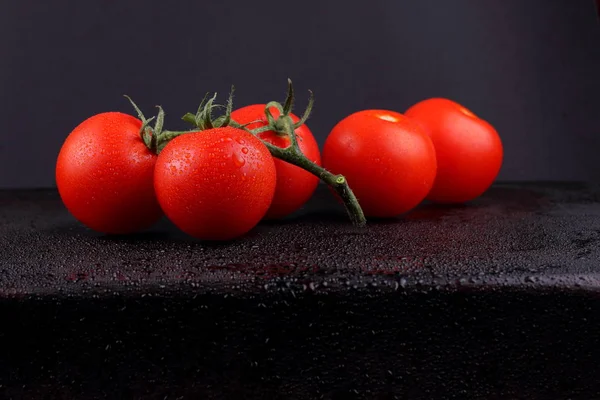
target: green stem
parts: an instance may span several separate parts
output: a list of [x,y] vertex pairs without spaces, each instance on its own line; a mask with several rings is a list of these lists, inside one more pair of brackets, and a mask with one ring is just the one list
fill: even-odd
[[291,147],[285,148],[281,148],[273,145],[267,142],[263,142],[267,147],[273,156],[294,165],[304,169],[317,177],[331,187],[340,197],[344,203],[348,215],[354,225],[363,226],[366,224],[366,219],[357,199],[343,175],[336,175],[323,168],[307,159],[303,154],[296,151]]
[[153,130],[150,126],[150,122],[151,122],[157,118],[153,117],[149,119],[146,119],[143,113],[133,100],[127,95],[123,96],[128,100],[135,110],[139,119],[143,122],[139,132],[140,137],[148,149],[156,154],[156,148]]
[[288,135],[290,139],[290,146],[285,148],[281,148],[263,140],[263,142],[273,156],[294,165],[300,167],[316,176],[332,188],[340,197],[344,203],[348,215],[352,223],[357,226],[364,226],[366,223],[366,219],[357,199],[344,176],[334,174],[322,167],[309,160],[301,151],[298,146],[292,120],[288,115],[278,120],[283,121],[284,133]]

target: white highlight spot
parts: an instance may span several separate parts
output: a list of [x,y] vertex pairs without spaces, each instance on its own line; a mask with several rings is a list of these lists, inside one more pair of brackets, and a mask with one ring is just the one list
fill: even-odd
[[399,120],[399,119],[391,115],[387,114],[383,114],[378,116],[380,119],[385,120],[391,122],[398,122]]

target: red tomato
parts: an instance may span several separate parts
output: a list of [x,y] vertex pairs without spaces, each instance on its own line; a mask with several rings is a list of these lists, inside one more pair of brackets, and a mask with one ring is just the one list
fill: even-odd
[[435,150],[429,137],[411,120],[400,113],[383,110],[364,110],[352,114],[341,121],[334,127],[326,141],[323,152],[324,167],[332,172],[344,175],[367,216],[382,217],[392,217],[408,211],[418,205],[425,197],[433,185],[436,172]]
[[148,228],[163,216],[154,194],[153,183],[153,171],[157,156],[150,151],[140,137],[141,121],[129,115],[116,112],[108,112],[96,115],[84,121],[71,132],[64,143],[58,156],[56,167],[56,182],[62,201],[75,218],[91,229],[108,234],[128,234]]
[[262,142],[251,134],[240,129],[225,127],[190,133],[177,137],[165,146],[158,158],[155,170],[155,188],[158,200],[167,217],[184,232],[199,239],[208,240],[229,240],[247,233],[263,218],[271,203],[275,191],[276,179],[275,167],[269,151]]
[[466,108],[448,99],[434,98],[419,102],[408,109],[405,114],[417,121],[431,138],[436,150],[438,165],[438,173],[433,187],[427,198],[432,201],[442,203],[464,203],[481,195],[489,188],[499,173],[503,158],[503,147],[500,139],[496,131],[490,124],[476,116]]
[[[296,211],[309,200],[318,185],[319,179],[315,176],[301,168],[275,158],[274,160],[277,173],[277,184],[273,201],[266,215],[268,219],[282,218]],[[258,104],[244,107],[234,111],[231,118],[240,124],[244,124],[254,121],[262,121],[246,126],[251,130],[268,124],[265,115],[265,105]],[[321,158],[318,145],[308,127],[304,124],[295,131],[300,149],[305,156],[316,164],[321,165]],[[271,130],[258,135],[261,139],[279,147],[284,148],[289,146],[289,138],[279,135]],[[271,112],[276,119],[279,115],[278,110],[272,107]],[[293,122],[299,121],[298,117],[291,114]]]

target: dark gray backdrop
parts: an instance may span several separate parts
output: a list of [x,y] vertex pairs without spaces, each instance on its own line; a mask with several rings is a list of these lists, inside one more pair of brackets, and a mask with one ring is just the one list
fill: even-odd
[[334,123],[349,113],[366,108],[384,108],[403,111],[414,102],[432,96],[446,96],[461,102],[496,126],[505,144],[505,160],[500,180],[600,180],[600,165],[596,155],[600,147],[600,25],[593,0],[404,0],[268,2],[264,1],[68,1],[2,0],[0,14],[0,114],[2,125],[0,144],[0,187],[46,187],[54,185],[54,161],[64,138],[80,121],[98,112],[114,110],[132,112],[122,94],[130,94],[149,114],[159,102],[166,108],[169,128],[183,128],[179,118],[185,111],[193,109],[206,91],[219,91],[223,98],[233,82],[237,87],[237,106],[283,98],[287,76],[293,79],[301,96],[298,106],[305,106],[307,89],[314,89],[317,101],[314,115],[308,124],[321,144]]

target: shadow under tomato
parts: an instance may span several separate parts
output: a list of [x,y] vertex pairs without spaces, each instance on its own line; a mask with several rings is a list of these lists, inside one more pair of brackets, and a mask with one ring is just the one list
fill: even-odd
[[143,232],[129,235],[104,235],[97,238],[102,241],[125,243],[133,245],[143,243],[162,243],[166,245],[172,244],[183,245],[199,246],[207,248],[215,248],[226,247],[237,244],[241,241],[246,240],[254,235],[252,231],[238,238],[227,240],[203,240],[195,238],[173,227],[167,230]]
[[98,240],[117,242],[137,243],[141,241],[148,242],[163,241],[167,239],[172,239],[170,232],[162,231],[157,231],[154,230],[150,231],[146,231],[129,234],[106,234],[98,236]]
[[347,216],[342,210],[341,212],[335,211],[321,210],[323,211],[300,211],[284,218],[276,219],[266,219],[260,222],[261,225],[272,227],[283,226],[300,223],[339,223],[349,221]]
[[445,217],[473,208],[474,207],[464,204],[445,204],[425,203],[403,215],[402,218],[411,221],[432,221],[439,220]]
[[[462,205],[456,206],[427,204],[421,206],[406,213],[392,217],[381,217],[367,216],[367,225],[377,225],[400,224],[407,221],[416,220],[436,220],[446,216],[469,208]],[[292,224],[310,224],[314,223],[323,224],[350,224],[350,220],[347,214],[343,210],[330,210],[301,212],[281,219],[263,220],[259,224],[268,227],[277,227],[286,226]]]

